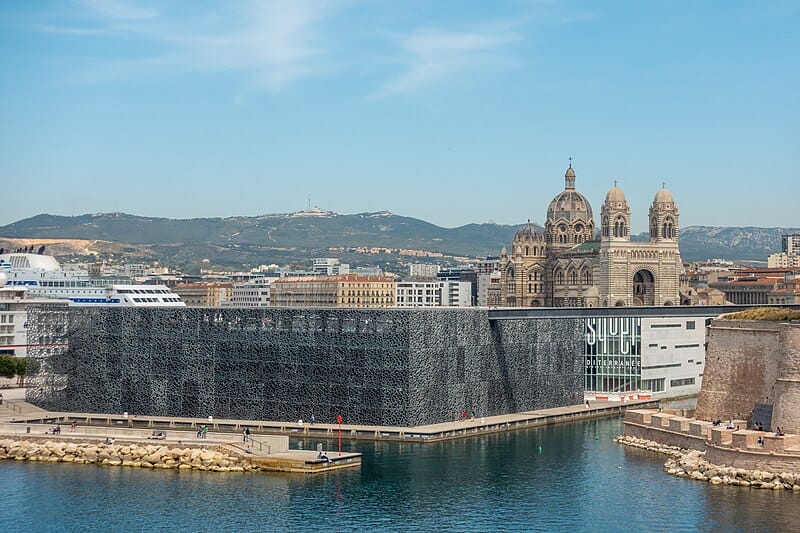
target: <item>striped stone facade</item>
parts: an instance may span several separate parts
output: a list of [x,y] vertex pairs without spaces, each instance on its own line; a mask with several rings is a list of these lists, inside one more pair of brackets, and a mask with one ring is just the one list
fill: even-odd
[[649,210],[650,237],[648,242],[632,242],[630,238],[631,210],[621,189],[615,185],[608,193],[602,206],[599,238],[595,233],[592,209],[587,199],[575,189],[575,173],[570,164],[565,175],[565,190],[555,197],[548,208],[544,233],[537,230],[530,222],[516,233],[509,252],[504,248],[501,254],[501,300],[504,307],[526,307],[663,306],[679,304],[679,276],[683,269],[678,246],[678,210],[671,193],[665,187],[658,191]]

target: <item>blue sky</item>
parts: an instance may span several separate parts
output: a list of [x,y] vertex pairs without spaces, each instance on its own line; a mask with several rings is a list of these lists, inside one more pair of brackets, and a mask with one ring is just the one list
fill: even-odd
[[59,214],[118,211],[150,216],[187,217],[245,215],[301,210],[311,203],[342,213],[387,210],[448,226],[492,220],[502,223],[542,222],[549,200],[561,190],[568,157],[573,157],[578,189],[588,197],[597,215],[606,190],[617,180],[632,207],[634,231],[646,229],[647,207],[664,180],[681,209],[681,225],[800,226],[796,190],[800,172],[800,2],[701,2],[443,1],[130,2],[123,0],[78,0],[58,2],[2,2],[0,8],[0,182],[4,189],[0,225],[43,212]]

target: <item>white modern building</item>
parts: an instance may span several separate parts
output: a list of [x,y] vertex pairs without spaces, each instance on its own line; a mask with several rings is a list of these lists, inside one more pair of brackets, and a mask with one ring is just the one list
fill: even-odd
[[312,269],[313,275],[332,276],[350,274],[350,268],[349,264],[340,263],[338,259],[334,258],[314,258],[313,260]]
[[32,305],[45,304],[66,306],[69,302],[65,300],[57,300],[41,298],[34,298],[25,287],[7,286],[7,279],[6,274],[0,272],[0,355],[9,355],[17,357],[27,357],[27,334],[26,325],[28,308]]
[[471,307],[471,290],[472,286],[470,282],[433,280],[424,280],[415,280],[397,281],[396,286],[395,303],[397,307]]
[[405,281],[397,281],[396,288],[395,303],[397,307],[437,307],[441,306],[441,283],[438,281],[424,280],[409,280]]
[[409,265],[409,276],[412,278],[435,278],[440,270],[440,266],[435,264],[417,263]]
[[610,396],[631,393],[649,393],[656,397],[675,397],[699,393],[705,362],[706,325],[713,317],[709,316],[665,317],[609,316],[586,318],[584,355],[585,373],[585,394],[590,398],[605,399]]
[[264,277],[240,283],[234,283],[232,291],[232,297],[230,301],[221,305],[228,307],[261,308],[270,306],[270,297],[271,283],[279,278],[273,277]]
[[465,281],[457,281],[449,280],[440,282],[441,288],[441,305],[448,307],[468,307],[472,306],[472,283]]

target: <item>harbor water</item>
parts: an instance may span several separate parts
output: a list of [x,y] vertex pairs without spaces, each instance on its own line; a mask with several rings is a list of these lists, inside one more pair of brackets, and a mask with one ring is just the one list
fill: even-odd
[[[364,453],[362,468],[314,476],[306,475],[218,473],[0,461],[0,522],[4,531],[165,531],[358,530],[410,530],[691,531],[797,531],[800,494],[785,491],[755,490],[696,482],[673,477],[662,472],[663,456],[614,444],[611,439],[622,432],[622,419],[613,418],[536,428],[427,445],[383,442],[344,442],[344,449]],[[293,445],[312,449],[322,440],[293,441]],[[326,448],[335,448],[335,441],[325,442]]]

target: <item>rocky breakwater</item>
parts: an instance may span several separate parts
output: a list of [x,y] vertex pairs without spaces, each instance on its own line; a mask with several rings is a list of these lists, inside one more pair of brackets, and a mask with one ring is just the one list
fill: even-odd
[[246,458],[207,448],[188,448],[159,445],[116,444],[63,442],[50,440],[41,442],[29,440],[6,439],[0,441],[0,459],[64,463],[93,464],[107,466],[119,466],[164,469],[197,470],[219,472],[253,472],[261,470],[252,465]]
[[627,446],[665,454],[670,457],[663,466],[664,471],[671,475],[714,484],[720,484],[774,490],[789,490],[800,492],[800,473],[790,473],[784,472],[776,473],[715,465],[704,460],[705,453],[697,450],[688,450],[661,444],[656,442],[629,436],[622,435],[615,438],[615,442]]

